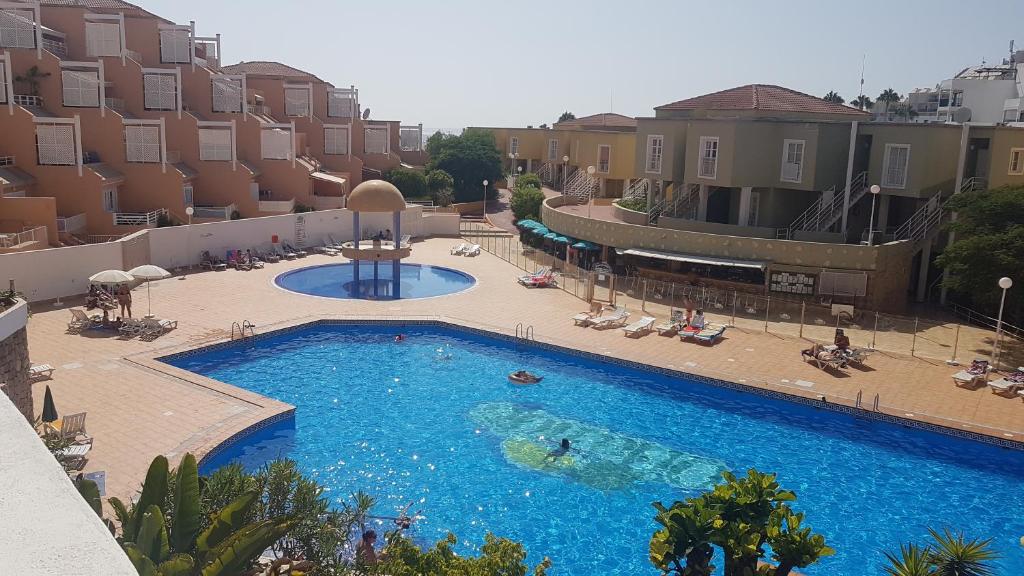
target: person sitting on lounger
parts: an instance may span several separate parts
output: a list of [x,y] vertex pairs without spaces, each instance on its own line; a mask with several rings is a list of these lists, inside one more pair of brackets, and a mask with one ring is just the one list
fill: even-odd
[[801,350],[802,355],[824,362],[840,361],[845,366],[846,358],[844,354],[838,350],[828,351],[823,345],[816,343],[809,349]]
[[844,331],[841,329],[836,329],[834,343],[838,350],[842,351],[844,354],[849,352],[850,347],[850,341],[849,337],[845,335]]
[[570,440],[566,438],[562,438],[559,447],[551,451],[545,456],[545,460],[549,459],[553,461],[568,454],[571,449],[571,444]]
[[684,332],[700,333],[706,326],[706,321],[704,315],[703,310],[697,310],[696,313],[683,329]]

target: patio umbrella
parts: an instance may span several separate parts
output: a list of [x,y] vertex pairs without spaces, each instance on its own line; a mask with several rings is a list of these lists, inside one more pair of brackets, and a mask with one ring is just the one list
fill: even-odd
[[49,385],[46,385],[42,414],[41,418],[43,422],[50,423],[55,421],[59,418],[57,412]]
[[89,277],[89,282],[96,284],[118,285],[132,283],[135,279],[133,276],[127,272],[116,270],[106,270],[97,273]]
[[567,237],[560,235],[555,235],[555,237],[551,239],[556,243],[567,244],[569,244],[569,240]]
[[558,236],[559,236],[557,233],[548,231],[545,235],[544,233],[544,238],[553,240]]
[[531,229],[532,232],[541,236],[544,236],[551,231],[543,225],[539,225]]
[[530,219],[525,219],[517,222],[516,226],[520,227],[531,228],[539,224],[535,221]]
[[128,273],[137,279],[146,281],[147,289],[147,300],[148,316],[151,316],[151,302],[150,281],[157,280],[170,277],[171,275],[168,271],[160,267],[154,265],[148,264],[131,269]]
[[597,246],[587,241],[578,241],[571,246],[576,249],[585,250],[596,250]]

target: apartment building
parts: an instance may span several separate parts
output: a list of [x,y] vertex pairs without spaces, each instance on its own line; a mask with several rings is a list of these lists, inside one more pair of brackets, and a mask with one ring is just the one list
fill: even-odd
[[919,122],[959,122],[1024,124],[1024,50],[1013,51],[1011,43],[1011,55],[995,65],[984,64],[965,68],[951,78],[940,81],[934,88],[916,89],[906,96],[906,105],[914,114],[913,120]]
[[[401,141],[404,127],[396,122],[363,121],[356,87],[337,88],[314,75],[277,62],[248,62],[222,67],[221,35],[198,36],[195,22],[176,24],[121,0],[43,0],[39,2],[0,1],[0,157],[5,228],[31,228],[52,205],[55,211],[48,244],[103,240],[167,222],[209,221],[292,212],[298,206],[320,209],[342,207],[349,189],[362,180],[366,167],[379,171],[402,164],[401,151],[408,146],[412,161],[422,161],[422,139]],[[54,198],[51,206],[38,198]]]

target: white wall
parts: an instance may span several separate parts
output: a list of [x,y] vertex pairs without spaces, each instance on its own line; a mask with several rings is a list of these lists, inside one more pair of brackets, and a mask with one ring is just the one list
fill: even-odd
[[22,301],[14,306],[0,313],[0,341],[5,340],[13,334],[26,326],[28,315],[28,304]]
[[[948,84],[955,90],[963,90],[963,106],[969,108],[972,112],[970,121],[981,123],[995,123],[1002,122],[1005,100],[1017,97],[1017,90],[1014,80],[951,79]],[[944,89],[949,89],[944,81]]]
[[88,277],[100,271],[110,269],[123,269],[122,247],[120,242],[104,243],[12,253],[0,255],[0,283],[6,289],[8,279],[13,279],[17,291],[23,293],[29,302],[51,299],[85,293],[88,289]]

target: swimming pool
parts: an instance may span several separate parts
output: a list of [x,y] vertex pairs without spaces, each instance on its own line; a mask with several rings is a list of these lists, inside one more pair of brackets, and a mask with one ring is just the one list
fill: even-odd
[[[391,262],[380,263],[378,269],[378,280],[375,288],[373,278],[374,262],[363,261],[360,265],[360,281],[357,288],[354,278],[354,268],[352,262],[305,267],[283,273],[275,277],[275,283],[280,287],[291,291],[309,295],[342,299],[392,299],[393,287],[393,271]],[[401,299],[425,298],[450,294],[465,290],[475,285],[475,280],[471,275],[449,268],[419,264],[401,263]]]
[[[277,456],[290,456],[341,499],[360,488],[380,498],[376,512],[388,516],[410,503],[426,517],[415,525],[415,538],[432,542],[451,530],[460,537],[460,551],[471,552],[488,530],[524,542],[534,563],[547,554],[555,564],[554,574],[657,574],[647,559],[648,540],[654,529],[652,501],[672,502],[706,489],[719,469],[774,471],[799,496],[795,508],[808,513],[805,523],[824,535],[837,554],[802,572],[811,575],[850,576],[879,573],[883,550],[896,550],[901,541],[925,541],[927,526],[962,528],[969,536],[993,537],[1001,555],[998,574],[1024,574],[1024,560],[1018,540],[1024,533],[1024,518],[1015,502],[1024,490],[1024,453],[957,438],[854,417],[544,349],[443,326],[313,325],[254,341],[164,360],[171,364],[296,405],[296,418],[244,438],[203,462],[205,473],[237,457],[251,467]],[[538,452],[548,449],[548,440],[571,436],[583,452],[578,462],[539,467]],[[545,376],[538,386],[512,386],[505,375],[522,367]],[[408,337],[398,345],[392,339],[399,330]]]

